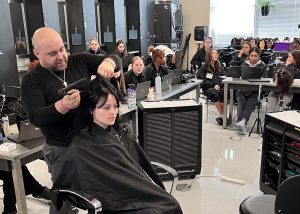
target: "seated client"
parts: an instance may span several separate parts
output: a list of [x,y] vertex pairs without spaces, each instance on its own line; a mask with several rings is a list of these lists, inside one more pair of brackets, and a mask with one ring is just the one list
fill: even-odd
[[85,102],[86,107],[87,123],[84,127],[74,138],[67,151],[64,156],[64,163],[62,166],[61,174],[54,184],[55,188],[66,187],[85,190],[101,201],[103,208],[102,213],[124,213],[129,214],[134,213],[143,214],[158,213],[162,214],[164,213],[181,214],[182,211],[178,202],[169,194],[165,190],[164,186],[152,167],[150,162],[140,146],[131,138],[126,133],[123,129],[119,130],[115,128],[119,105],[119,100],[114,87],[99,75],[90,83],[90,93]]

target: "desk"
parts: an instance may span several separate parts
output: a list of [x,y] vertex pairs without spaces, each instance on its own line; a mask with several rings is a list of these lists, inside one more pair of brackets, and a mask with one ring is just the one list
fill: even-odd
[[[0,169],[6,171],[12,171],[12,175],[13,179],[16,198],[17,201],[18,213],[23,214],[27,214],[27,208],[25,194],[23,178],[21,166],[40,158],[43,157],[43,151],[42,153],[43,147],[44,139],[37,140],[21,144],[17,144],[16,150],[9,152],[0,152]],[[10,142],[12,141],[4,140],[4,142]]]
[[[233,105],[233,91],[234,89],[253,90],[259,90],[260,85],[261,87],[261,91],[276,91],[275,84],[272,80],[269,82],[250,82],[246,80],[234,80],[233,81],[231,77],[227,77],[223,80],[224,86],[224,97],[223,118],[223,128],[226,128],[227,119],[227,115],[228,95],[228,90],[230,90],[229,114],[229,119],[230,121],[232,117]],[[300,93],[300,79],[295,79],[292,86],[291,91],[293,93]]]
[[[194,90],[196,90],[196,96],[197,100],[199,99],[200,95],[200,85],[202,81],[203,80],[196,80],[195,78],[194,82],[190,82],[188,83],[171,85],[171,88],[167,90],[162,91],[162,93],[158,94],[157,94],[152,98],[146,98],[141,101],[157,101],[169,99],[176,99],[185,94]],[[121,104],[119,111],[120,117],[124,117],[128,116],[132,119],[133,125],[133,135],[134,139],[139,140],[137,139],[138,135],[138,113],[137,108],[135,109],[129,109],[127,104]]]
[[200,97],[200,85],[202,82],[202,80],[194,79],[193,78],[193,82],[189,82],[181,84],[177,84],[171,85],[170,89],[162,91],[162,93],[155,93],[155,96],[152,98],[147,98],[142,101],[157,101],[169,99],[177,99],[181,96],[194,90],[196,90],[196,99],[198,100]]

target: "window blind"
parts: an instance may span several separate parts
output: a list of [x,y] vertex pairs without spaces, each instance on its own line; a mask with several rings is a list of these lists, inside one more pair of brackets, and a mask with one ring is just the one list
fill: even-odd
[[255,27],[254,34],[261,38],[273,38],[278,37],[282,41],[287,35],[292,41],[294,37],[300,38],[299,37],[298,24],[300,24],[300,0],[279,0],[275,2],[276,6],[275,12],[271,11],[268,16],[260,16],[260,10],[257,9],[255,15]]

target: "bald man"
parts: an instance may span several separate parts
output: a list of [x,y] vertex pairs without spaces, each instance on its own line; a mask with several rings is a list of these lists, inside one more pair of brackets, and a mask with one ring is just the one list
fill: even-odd
[[83,53],[68,56],[61,37],[57,32],[48,27],[44,27],[37,30],[34,34],[32,40],[34,48],[33,52],[40,62],[30,73],[23,77],[21,88],[21,98],[26,108],[31,122],[36,126],[40,128],[45,137],[44,154],[44,158],[51,174],[53,183],[55,183],[58,174],[68,172],[60,172],[60,167],[61,161],[64,157],[64,154],[73,137],[81,127],[83,118],[81,100],[83,97],[81,91],[86,91],[87,87],[79,90],[75,89],[70,90],[67,95],[62,95],[58,93],[59,90],[83,78],[99,73],[107,78],[111,78],[115,71],[119,71],[121,67],[121,61],[119,57],[115,56],[102,56]]

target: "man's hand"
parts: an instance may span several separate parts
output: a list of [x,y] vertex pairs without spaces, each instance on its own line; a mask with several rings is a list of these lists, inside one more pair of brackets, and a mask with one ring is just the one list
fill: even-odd
[[100,65],[99,64],[98,70],[97,72],[105,78],[107,79],[111,79],[112,78],[114,74],[114,70],[116,66],[114,60],[109,58],[105,58]]
[[71,90],[67,93],[72,95],[66,95],[60,100],[55,103],[56,110],[63,114],[67,113],[69,110],[77,108],[80,104],[81,99],[80,95],[80,91],[76,89],[73,89]]

